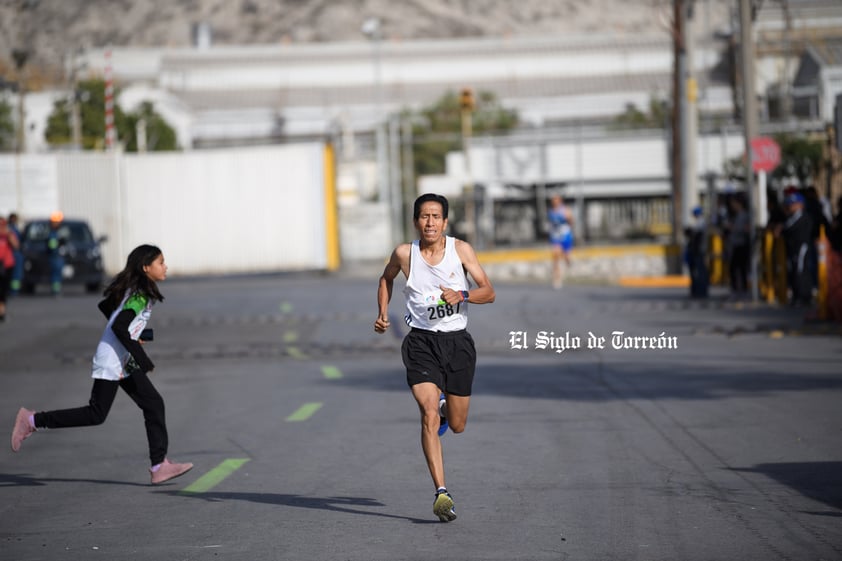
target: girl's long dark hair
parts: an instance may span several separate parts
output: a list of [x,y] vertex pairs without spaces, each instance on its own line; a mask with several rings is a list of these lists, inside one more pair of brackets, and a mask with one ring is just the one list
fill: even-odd
[[114,302],[116,307],[129,290],[132,294],[139,293],[145,295],[153,301],[163,301],[164,299],[159,290],[156,283],[149,278],[143,268],[153,263],[162,253],[161,249],[153,245],[144,244],[137,247],[129,254],[125,268],[119,273],[114,278],[104,291],[105,298]]

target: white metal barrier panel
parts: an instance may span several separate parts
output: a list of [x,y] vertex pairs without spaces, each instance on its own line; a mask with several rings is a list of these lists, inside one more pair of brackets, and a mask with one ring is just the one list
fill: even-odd
[[320,142],[291,145],[157,154],[89,153],[0,157],[0,214],[17,211],[24,221],[48,216],[53,210],[62,210],[66,217],[88,219],[96,235],[106,235],[109,241],[104,245],[106,267],[110,275],[122,268],[129,250],[142,243],[152,243],[163,248],[172,275],[221,274],[326,268],[327,260],[325,197],[324,146]]

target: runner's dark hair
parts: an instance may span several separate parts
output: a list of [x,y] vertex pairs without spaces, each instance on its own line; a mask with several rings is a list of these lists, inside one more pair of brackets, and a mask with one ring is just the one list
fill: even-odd
[[163,301],[164,299],[155,282],[146,275],[144,267],[152,264],[162,253],[161,249],[154,245],[144,244],[133,249],[127,259],[125,268],[119,273],[114,278],[104,291],[103,295],[113,303],[115,308],[128,291],[132,294],[141,294],[149,298],[153,301]]
[[425,202],[437,202],[442,205],[444,219],[448,218],[449,203],[446,197],[436,194],[429,193],[421,195],[417,198],[414,204],[413,215],[414,221],[419,219],[421,207]]

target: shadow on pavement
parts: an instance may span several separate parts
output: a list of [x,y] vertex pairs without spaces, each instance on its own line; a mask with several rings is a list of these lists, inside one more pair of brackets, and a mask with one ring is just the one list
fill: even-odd
[[761,331],[777,329],[783,330],[794,329],[799,330],[799,335],[833,335],[842,334],[842,324],[828,320],[819,320],[816,306],[804,307],[771,304],[764,301],[736,300],[716,295],[705,299],[693,299],[682,293],[658,291],[629,292],[601,294],[590,298],[593,306],[606,312],[618,309],[658,313],[665,312],[691,314],[691,324],[696,322],[692,315],[701,312],[710,314],[707,322],[718,317],[731,322],[739,322],[756,326],[756,330]]
[[4,474],[0,473],[0,488],[6,487],[27,486],[44,486],[50,483],[90,483],[108,485],[130,486],[143,487],[150,487],[150,483],[140,483],[136,482],[96,479],[66,478],[56,478],[32,477],[24,475],[14,474]]
[[[263,504],[322,510],[403,520],[418,524],[441,524],[438,520],[421,519],[385,513],[362,510],[353,507],[382,507],[386,505],[374,499],[354,497],[311,497],[299,495],[270,493],[220,492],[190,493],[174,490],[165,490],[155,486],[159,494],[205,500],[209,502],[232,501],[245,501]],[[103,485],[112,485],[142,487],[153,487],[147,483],[94,479],[54,478],[39,478],[18,474],[0,474],[0,488],[9,487],[33,487],[44,486],[50,483],[91,483]]]
[[[561,355],[557,363],[527,364],[511,359],[498,360],[489,356],[478,366],[473,388],[475,395],[491,395],[515,398],[534,398],[584,402],[606,402],[644,397],[650,399],[712,400],[742,395],[760,395],[776,393],[836,389],[842,387],[842,377],[828,371],[828,360],[793,357],[791,368],[778,359],[775,369],[786,373],[768,371],[765,358],[747,354],[740,358],[731,358],[726,362],[711,361],[689,368],[686,362],[664,360],[605,364],[584,353]],[[403,371],[398,366],[392,371],[354,372],[342,379],[323,383],[343,384],[361,391],[409,392]]]
[[417,524],[441,524],[436,520],[421,519],[385,513],[354,509],[350,507],[381,507],[386,505],[374,499],[354,497],[311,497],[299,495],[270,493],[222,492],[190,493],[178,491],[165,491],[161,493],[173,496],[200,499],[210,502],[229,501],[245,501],[263,504],[330,511],[405,520]]
[[734,471],[746,473],[756,473],[764,475],[799,492],[810,499],[823,503],[837,510],[836,511],[816,512],[804,512],[808,514],[825,516],[842,517],[842,462],[834,461],[822,462],[763,463],[750,468],[729,468]]
[[578,401],[609,401],[635,398],[697,400],[721,399],[737,395],[759,395],[783,392],[810,391],[820,389],[834,389],[842,387],[842,377],[803,372],[808,363],[801,359],[788,374],[770,372],[759,364],[757,358],[747,356],[742,360],[689,368],[686,362],[673,363],[666,361],[602,365],[598,363],[564,361],[558,365],[528,366],[518,369],[517,376],[520,383],[514,387],[511,383],[512,367],[504,364],[487,364],[482,366],[475,381],[475,389],[479,392],[527,398],[545,398]]

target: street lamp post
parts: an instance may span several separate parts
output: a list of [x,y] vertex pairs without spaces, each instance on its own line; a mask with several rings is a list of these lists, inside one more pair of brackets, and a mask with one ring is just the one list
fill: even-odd
[[372,59],[374,75],[373,83],[374,87],[375,111],[373,122],[375,133],[378,167],[378,189],[380,202],[388,201],[388,167],[385,162],[386,156],[386,144],[382,128],[383,108],[383,100],[380,56],[381,24],[379,19],[373,17],[365,20],[361,27],[361,31],[372,43]]
[[375,97],[378,120],[382,114],[382,107],[383,103],[382,94],[381,71],[380,64],[380,42],[382,38],[381,31],[381,23],[379,18],[372,17],[365,20],[361,27],[361,32],[372,41],[372,53],[374,73]]
[[[385,105],[383,91],[381,59],[382,25],[379,18],[373,17],[365,20],[361,27],[361,32],[372,42],[372,54],[374,74],[375,117],[374,121],[378,168],[378,187],[379,198],[381,202],[387,203],[391,223],[390,232],[394,245],[400,241],[401,233],[400,221],[402,202],[399,192],[397,177],[392,177],[388,136],[397,134],[394,123],[384,121]],[[397,151],[392,149],[392,157],[396,157]]]

